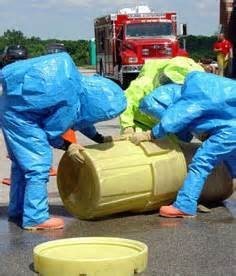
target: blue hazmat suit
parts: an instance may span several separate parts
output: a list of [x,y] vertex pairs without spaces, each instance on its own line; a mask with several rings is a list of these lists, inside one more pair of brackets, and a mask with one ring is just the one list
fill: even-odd
[[2,98],[4,97],[0,96],[0,130],[2,127],[2,121],[3,107],[3,102]]
[[[88,84],[84,81],[82,84],[82,77],[69,55],[65,53],[59,53],[26,60],[13,63],[3,68],[1,73],[2,75],[1,79],[3,87],[3,101],[2,128],[9,156],[12,161],[10,197],[9,208],[8,212],[10,217],[18,217],[22,219],[22,227],[29,227],[45,222],[49,217],[48,207],[47,186],[49,171],[52,161],[52,155],[51,146],[58,148],[62,147],[64,142],[61,135],[69,129],[75,126],[82,129],[94,129],[93,124],[98,121],[105,120],[118,116],[126,107],[126,101],[123,91],[116,84],[101,77],[96,79],[99,80],[96,86],[95,76]],[[95,99],[97,105],[91,107],[96,109],[93,111],[89,105],[92,101],[90,93],[91,81],[93,84],[93,90],[97,90],[100,97]],[[82,114],[86,114],[86,110],[90,110],[94,117],[89,121],[90,125],[82,126],[83,121]],[[118,104],[115,108],[113,104],[115,98]],[[108,95],[102,92],[104,90],[109,91]],[[112,106],[109,105],[109,98],[112,102]],[[86,95],[90,99],[86,102]],[[90,120],[88,115],[85,120]],[[95,133],[90,133],[91,137]],[[95,114],[99,115],[98,119]],[[83,106],[81,104],[82,98]]]
[[197,135],[205,133],[209,135],[209,138],[203,142],[200,148],[196,152],[188,169],[188,173],[183,185],[177,196],[174,206],[185,213],[192,215],[196,214],[198,197],[199,198],[205,182],[208,176],[216,165],[223,161],[227,164],[233,177],[236,177],[236,82],[232,80],[207,73],[199,72],[193,72],[188,75],[182,88],[182,93],[180,98],[173,104],[169,106],[158,124],[152,130],[152,136],[158,139],[172,133],[177,133],[186,130]]
[[[161,119],[165,113],[168,107],[175,103],[181,96],[181,93],[182,85],[174,84],[167,84],[161,86],[157,88],[152,92],[148,95],[144,97],[140,104],[139,109],[139,110],[148,115],[156,119]],[[185,142],[189,142],[192,140],[193,136],[189,131],[184,130],[176,134],[176,136],[181,140]]]
[[[126,100],[124,93],[120,94],[118,93],[122,90],[112,81],[104,78],[98,75],[91,76],[82,76],[81,82],[83,89],[80,98],[81,107],[80,116],[77,121],[72,128],[79,131],[88,137],[94,140],[93,138],[97,132],[94,124],[102,121],[111,119],[115,117],[120,113],[122,109],[123,112],[125,106],[127,105]],[[119,91],[117,92],[118,96],[116,98],[113,91]]]
[[0,129],[2,126],[2,121],[3,107],[3,99],[2,95],[3,91],[2,84],[3,76],[1,70],[0,71]]

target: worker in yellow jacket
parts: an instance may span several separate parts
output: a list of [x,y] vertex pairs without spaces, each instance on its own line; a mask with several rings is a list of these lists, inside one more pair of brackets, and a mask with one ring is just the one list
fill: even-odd
[[204,69],[192,59],[184,57],[176,57],[172,59],[165,59],[153,60],[147,61],[143,67],[138,77],[132,82],[125,92],[127,99],[127,108],[124,113],[120,117],[120,121],[123,134],[131,134],[135,132],[144,131],[150,129],[157,123],[157,119],[155,119],[143,113],[139,109],[139,105],[142,99],[156,88],[163,84],[170,83],[183,84],[186,76],[189,72],[196,71],[204,71]]

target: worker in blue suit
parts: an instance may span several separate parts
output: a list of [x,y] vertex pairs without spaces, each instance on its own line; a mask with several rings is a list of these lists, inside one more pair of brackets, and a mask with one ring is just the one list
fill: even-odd
[[2,68],[0,80],[3,86],[3,101],[2,128],[9,155],[12,161],[9,211],[9,217],[14,220],[22,220],[22,227],[29,230],[48,229],[54,229],[63,228],[64,222],[61,218],[50,217],[48,207],[47,185],[50,166],[52,161],[52,155],[51,146],[64,150],[71,149],[69,154],[79,162],[83,164],[83,147],[64,140],[61,135],[71,128],[83,129],[92,138],[101,140],[97,142],[105,142],[104,137],[95,131],[92,124],[118,116],[126,107],[125,95],[118,85],[101,77],[93,77],[83,80],[77,68],[67,53],[54,54],[17,62]]
[[201,72],[192,72],[187,77],[183,86],[180,98],[173,104],[169,106],[159,122],[151,131],[134,134],[131,139],[136,145],[142,141],[146,141],[154,139],[159,139],[169,134],[179,133],[184,130],[193,133],[197,136],[205,137],[205,140],[195,154],[189,167],[187,176],[181,188],[173,205],[167,206],[162,206],[160,210],[160,215],[167,217],[187,217],[196,215],[197,207],[197,203],[206,180],[213,168],[223,161],[227,164],[233,177],[236,175],[236,82],[232,80],[207,73]]

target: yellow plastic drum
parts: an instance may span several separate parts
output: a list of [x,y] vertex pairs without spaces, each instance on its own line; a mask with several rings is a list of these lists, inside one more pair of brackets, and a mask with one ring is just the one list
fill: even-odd
[[[151,142],[143,142],[139,147],[128,141],[95,145],[87,147],[83,153],[85,157],[85,164],[82,165],[71,159],[66,152],[60,162],[58,170],[58,188],[65,207],[73,215],[81,219],[91,219],[126,211],[135,212],[142,212],[152,210],[157,210],[160,206],[171,203],[175,198],[178,191],[182,184],[187,172],[186,167],[191,161],[194,154],[200,145],[184,143],[179,146],[173,140],[166,140]],[[232,178],[225,167],[221,165],[216,168],[208,178],[200,199],[202,203],[222,201],[232,194],[233,190]]]
[[36,272],[43,276],[53,276],[57,275],[64,276],[131,276],[143,272],[147,265],[148,247],[143,243],[133,240],[114,238],[107,238],[99,237],[97,238],[79,238],[65,239],[47,242],[37,246],[34,249],[34,267]]
[[157,209],[164,204],[170,203],[175,197],[178,190],[181,186],[186,174],[186,164],[184,156],[178,145],[168,139],[154,143],[144,142],[139,147],[128,141],[95,145],[86,147],[86,149],[83,153],[85,157],[85,164],[82,165],[74,161],[65,153],[60,162],[58,169],[58,176],[57,180],[60,195],[67,210],[75,216],[81,219],[91,219],[125,211],[140,212]]

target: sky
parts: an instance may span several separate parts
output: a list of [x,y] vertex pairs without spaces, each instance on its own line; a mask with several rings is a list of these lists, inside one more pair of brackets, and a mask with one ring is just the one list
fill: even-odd
[[188,23],[188,34],[199,35],[212,35],[218,30],[219,20],[219,0],[147,0],[143,1],[133,0],[117,0],[115,1],[105,0],[19,0],[0,0],[0,36],[8,29],[13,29],[22,31],[27,36],[35,36],[43,39],[54,38],[68,40],[89,39],[94,36],[93,25],[94,18],[116,12],[119,8],[132,7],[137,5],[146,4],[158,12],[169,11],[176,11],[178,15],[178,19],[179,23]]

